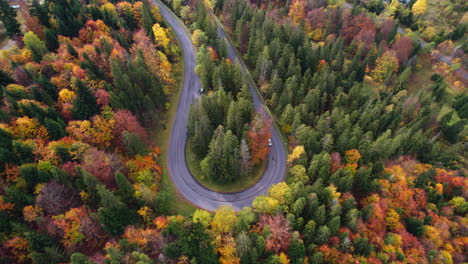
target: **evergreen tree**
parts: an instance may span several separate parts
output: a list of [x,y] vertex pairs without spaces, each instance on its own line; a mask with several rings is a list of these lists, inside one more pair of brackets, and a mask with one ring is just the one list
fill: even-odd
[[70,55],[76,58],[78,58],[78,53],[73,45],[68,41],[66,43],[67,46],[67,50]]
[[6,32],[7,36],[11,38],[12,37],[16,34],[20,34],[20,26],[17,21],[16,18],[17,13],[15,9],[14,8],[10,6],[9,1],[5,0],[0,0],[0,19],[3,23],[6,30]]
[[240,171],[243,176],[248,175],[251,169],[252,165],[251,157],[249,151],[247,143],[245,139],[242,139],[241,141],[240,148],[240,152],[239,150],[240,156]]
[[58,49],[59,45],[57,34],[55,29],[53,28],[46,28],[45,31],[45,39],[46,45],[49,51],[54,51]]
[[159,120],[158,109],[163,109],[167,100],[166,96],[163,91],[163,87],[161,81],[150,73],[148,67],[144,61],[142,53],[138,52],[137,57],[134,61],[129,57],[122,61],[118,59],[111,59],[111,67],[114,80],[115,89],[111,93],[110,101],[112,106],[118,108],[126,108],[139,117],[140,121],[150,126],[155,124]]
[[170,237],[177,238],[172,242],[168,243],[164,249],[164,255],[177,260],[181,256],[185,256],[192,260],[196,260],[196,263],[213,264],[218,263],[214,248],[209,235],[205,230],[204,226],[200,222],[196,223],[189,221],[186,222],[172,221],[171,222],[164,233],[166,237]]
[[215,131],[212,139],[209,145],[209,150],[208,154],[205,159],[201,161],[201,168],[206,177],[213,181],[217,182],[221,182],[220,178],[225,174],[225,167],[223,163],[222,150],[224,135],[225,134],[223,126],[219,126]]
[[90,261],[87,256],[79,252],[74,252],[70,257],[70,264],[92,264],[95,262]]
[[152,28],[153,26],[156,22],[156,20],[153,15],[151,11],[151,7],[148,0],[143,0],[142,3],[141,12],[142,22],[142,26],[148,36],[149,35],[153,40],[153,33]]
[[299,238],[299,234],[298,232],[294,232],[291,241],[290,245],[288,249],[288,255],[291,260],[291,264],[300,264],[304,263],[305,253],[305,249],[303,241]]
[[50,28],[50,19],[48,7],[47,8],[48,1],[44,1],[42,5],[39,0],[33,0],[30,6],[29,11],[32,16],[36,16],[41,24],[45,27]]
[[109,190],[102,184],[98,184],[96,187],[97,192],[100,198],[100,203],[101,207],[113,209],[116,208],[123,207],[125,206],[123,202]]
[[148,151],[145,145],[142,141],[138,135],[132,132],[125,131],[122,135],[123,143],[125,145],[127,152],[129,156],[133,157],[138,154],[142,156],[146,156],[148,153]]
[[102,184],[98,184],[96,188],[98,194],[100,198],[100,203],[102,207],[98,209],[98,214],[100,222],[104,225],[104,229],[110,234],[114,236],[120,235],[124,230],[126,226],[132,224],[136,222],[137,216],[136,212],[127,207],[120,199],[107,189]]
[[235,181],[240,172],[239,169],[239,162],[240,158],[239,151],[239,146],[238,141],[235,135],[229,130],[228,130],[225,135],[223,142],[223,156],[225,167],[226,165],[225,173],[220,181],[227,183]]
[[75,83],[76,88],[77,86],[77,96],[74,102],[74,106],[72,110],[73,117],[78,120],[86,120],[93,116],[99,112],[99,108],[97,105],[96,99],[87,86],[80,80],[76,78]]
[[49,138],[52,140],[56,140],[60,139],[66,135],[66,132],[63,126],[58,122],[54,120],[50,119],[45,119],[45,120],[44,124],[48,131]]
[[[14,80],[10,75],[10,74],[2,69],[0,69],[0,86],[5,86],[9,84],[14,82]],[[0,91],[0,95],[3,97],[1,93]]]
[[127,202],[127,203],[133,200],[134,200],[134,189],[132,185],[128,180],[125,175],[119,172],[118,171],[115,175],[115,181],[118,189],[115,193],[120,196],[123,200]]
[[203,107],[199,101],[193,104],[190,109],[189,113],[188,122],[188,126],[189,134],[192,138],[191,139],[191,143],[192,151],[199,157],[204,157],[208,150],[209,143],[211,139],[212,132],[212,128],[210,120]]
[[54,101],[58,99],[58,90],[56,86],[50,82],[50,81],[44,74],[40,74],[39,79],[38,77],[35,81],[44,89],[48,96],[50,96]]
[[99,198],[97,191],[97,187],[100,183],[101,184],[97,178],[80,167],[77,168],[78,182],[79,188],[87,193],[89,196],[87,200],[89,205],[90,204],[92,208],[97,208],[100,199]]
[[58,34],[70,37],[74,37],[78,36],[78,31],[82,28],[83,24],[82,10],[83,11],[81,2],[78,0],[51,0],[53,4],[53,13],[57,26]]
[[208,155],[201,163],[201,167],[204,174],[210,179],[215,182],[223,184],[233,182],[239,174],[238,165],[239,167],[239,151],[237,139],[229,129],[226,133],[223,127],[219,126],[216,130],[210,143]]

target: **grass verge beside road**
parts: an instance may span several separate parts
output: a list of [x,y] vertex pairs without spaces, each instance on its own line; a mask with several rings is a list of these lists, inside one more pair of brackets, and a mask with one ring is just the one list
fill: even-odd
[[[163,173],[161,183],[161,190],[164,190],[168,193],[169,199],[167,199],[170,204],[170,208],[173,210],[172,213],[187,216],[191,215],[197,208],[183,197],[181,194],[179,194],[170,177],[167,162],[167,155],[169,148],[170,137],[178,106],[179,98],[182,90],[184,78],[184,67],[183,56],[181,53],[177,63],[173,65],[174,75],[177,85],[174,90],[169,99],[170,105],[164,117],[163,124],[155,131],[156,143],[161,147],[161,157],[163,169]],[[176,35],[172,33],[174,39],[178,39]]]

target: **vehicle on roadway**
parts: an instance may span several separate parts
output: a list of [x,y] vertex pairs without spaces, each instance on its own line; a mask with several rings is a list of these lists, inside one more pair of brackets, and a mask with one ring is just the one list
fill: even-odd
[[268,140],[268,146],[271,147],[272,147],[272,142],[270,137]]

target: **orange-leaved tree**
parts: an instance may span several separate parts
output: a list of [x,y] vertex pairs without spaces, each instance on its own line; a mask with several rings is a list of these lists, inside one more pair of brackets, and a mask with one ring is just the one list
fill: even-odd
[[294,23],[298,24],[305,20],[305,7],[306,5],[304,1],[302,0],[295,0],[290,6],[289,17],[291,17],[294,22]]
[[249,132],[248,133],[248,138],[249,148],[251,149],[251,153],[252,161],[255,166],[259,164],[266,159],[269,151],[268,141],[271,137],[271,130],[270,132],[271,125],[271,121],[264,112],[257,111],[255,115],[254,119],[251,123]]

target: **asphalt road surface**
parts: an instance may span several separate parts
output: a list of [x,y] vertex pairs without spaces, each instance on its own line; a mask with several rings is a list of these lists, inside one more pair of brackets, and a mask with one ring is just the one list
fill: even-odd
[[[199,96],[199,92],[201,85],[199,78],[194,70],[196,65],[195,58],[195,50],[190,35],[181,21],[163,4],[157,0],[153,0],[159,6],[161,14],[180,40],[183,52],[184,60],[184,81],[176,115],[171,133],[168,157],[168,164],[170,176],[178,191],[188,200],[198,207],[211,211],[216,210],[219,206],[226,205],[231,205],[236,212],[246,206],[250,206],[254,198],[260,195],[265,194],[271,185],[283,181],[286,171],[286,153],[281,141],[278,131],[273,127],[271,132],[273,145],[269,154],[267,167],[263,176],[255,185],[243,191],[234,193],[219,193],[208,189],[199,184],[191,174],[186,163],[185,154],[185,148],[187,137],[187,124],[189,108],[195,98]],[[261,107],[261,101],[254,89],[253,84],[249,85],[254,100],[254,106],[257,108]],[[233,62],[240,63],[232,46],[228,41],[229,56]],[[221,28],[218,32],[224,38],[224,32]],[[247,72],[244,67],[243,69],[245,75]]]

